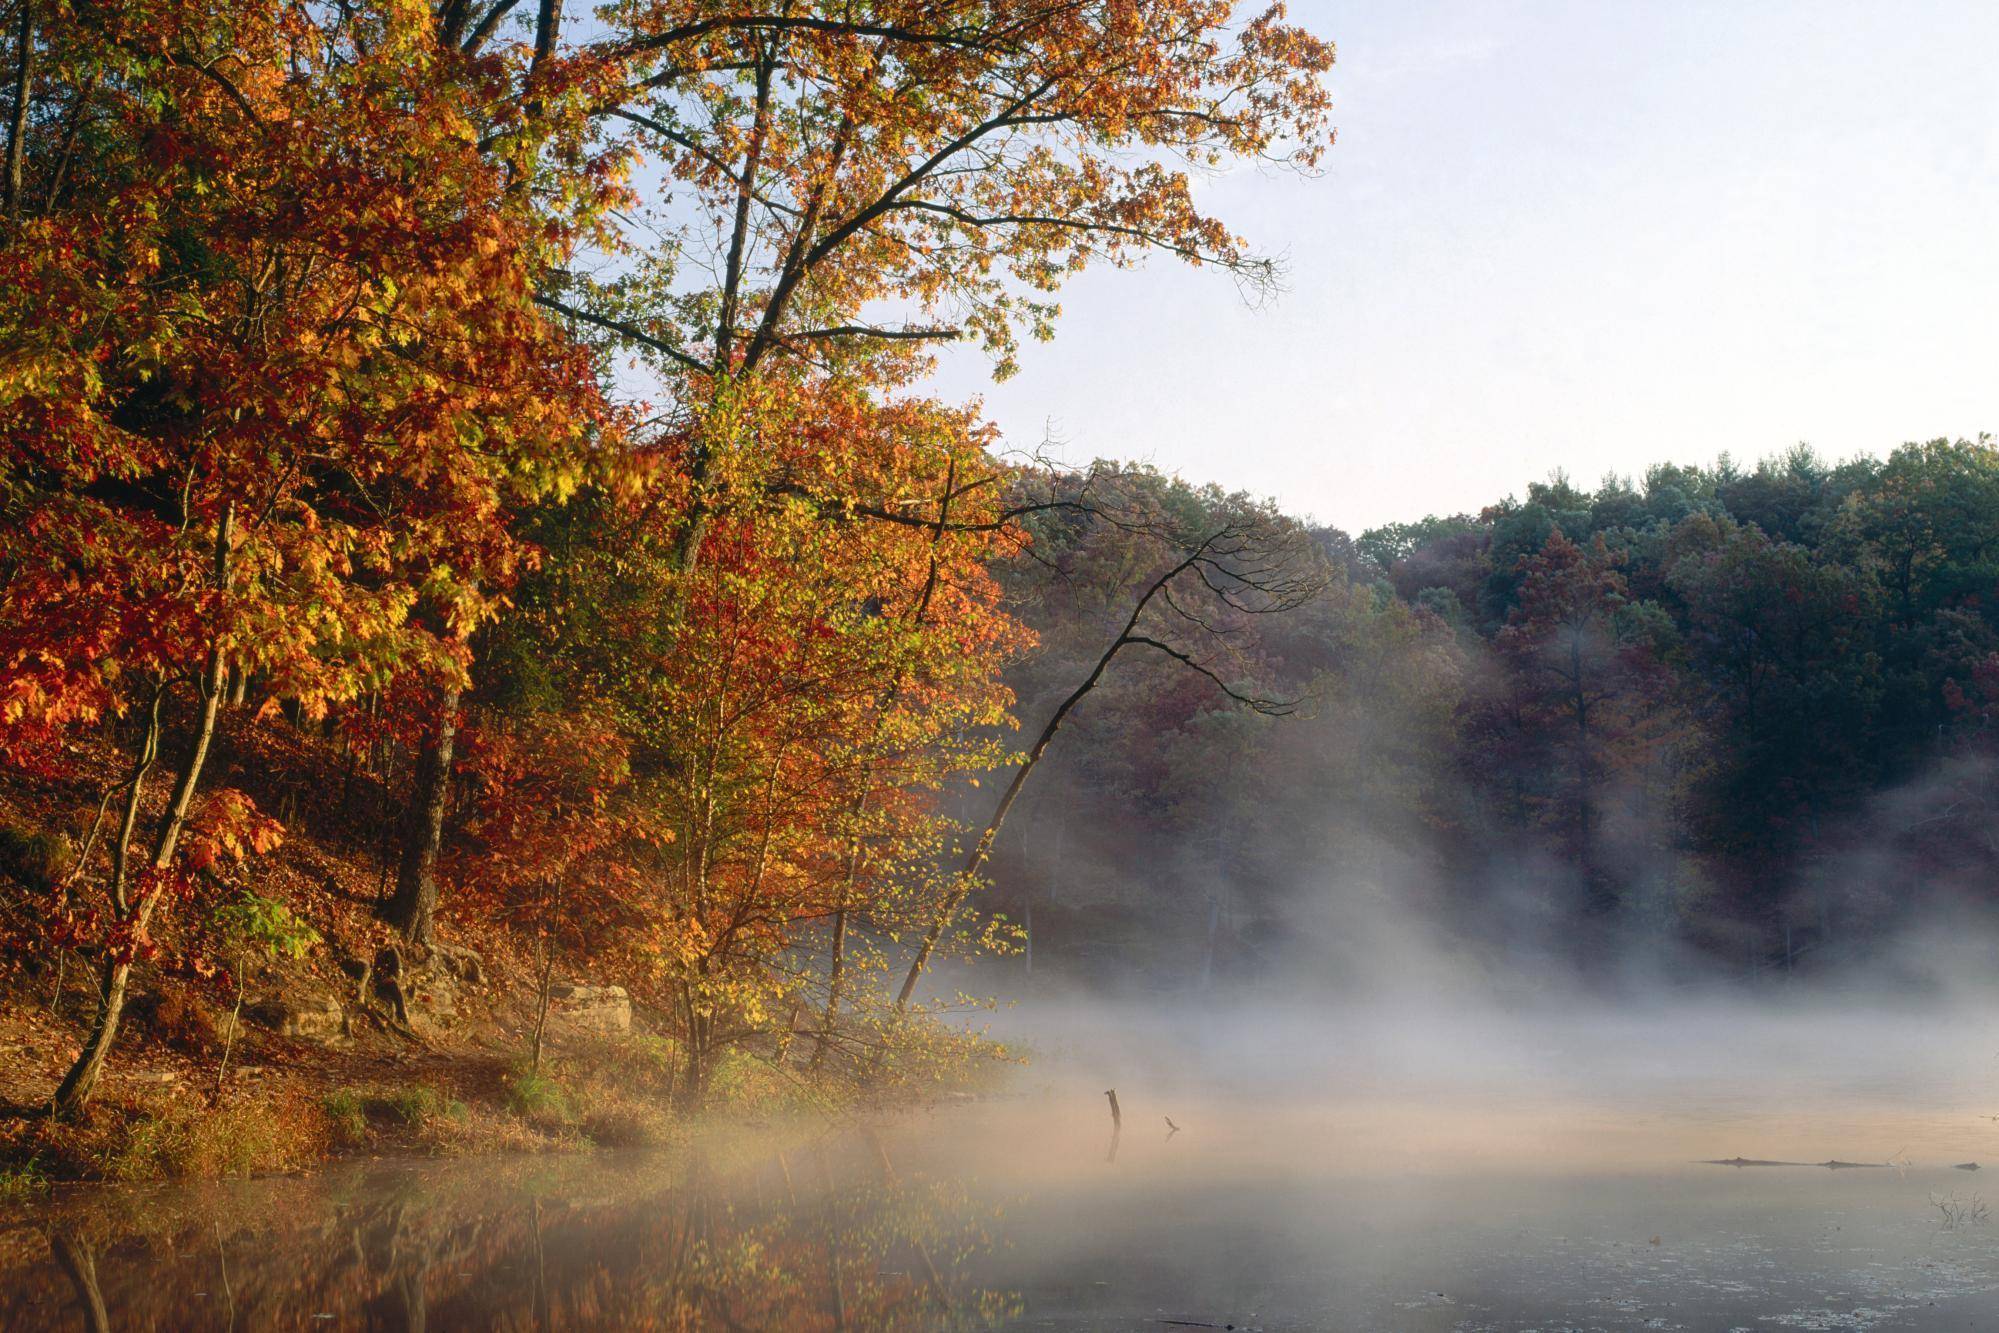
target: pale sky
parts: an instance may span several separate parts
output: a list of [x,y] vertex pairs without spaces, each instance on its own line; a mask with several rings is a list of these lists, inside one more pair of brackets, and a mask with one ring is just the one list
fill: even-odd
[[1155,259],[1139,272],[1091,272],[1068,288],[1056,341],[1024,348],[1021,374],[996,386],[975,358],[953,351],[935,387],[950,397],[980,394],[1015,446],[1032,446],[1050,429],[1069,458],[1142,458],[1189,477],[1276,497],[1290,510],[1349,528],[1480,507],[1562,467],[1579,483],[1669,460],[1753,459],[1803,440],[1838,458],[1910,440],[1999,429],[1999,5],[1988,1],[1686,0],[1293,0],[1291,15],[1340,46],[1333,82],[1339,138],[1321,179],[1240,172],[1205,187],[1213,209],[1265,250],[1288,256],[1288,289],[1274,308],[1246,309],[1226,276]]

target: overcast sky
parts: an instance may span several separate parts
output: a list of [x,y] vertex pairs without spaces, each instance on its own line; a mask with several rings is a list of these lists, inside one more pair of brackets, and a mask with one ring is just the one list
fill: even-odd
[[1014,444],[1030,446],[1051,430],[1069,458],[1140,457],[1187,476],[1277,497],[1291,510],[1350,528],[1482,506],[1562,467],[1581,483],[1664,460],[1752,459],[1804,439],[1837,458],[1913,439],[1999,430],[1999,3],[1979,2],[1411,0],[1295,0],[1292,15],[1340,46],[1333,79],[1339,139],[1321,179],[1241,172],[1205,187],[1215,211],[1288,263],[1288,290],[1274,308],[1246,309],[1226,275],[1155,260],[1140,272],[1091,272],[1068,289],[1056,342],[1026,347],[1019,376],[995,386],[975,359],[953,352],[938,387],[950,396],[979,392]]

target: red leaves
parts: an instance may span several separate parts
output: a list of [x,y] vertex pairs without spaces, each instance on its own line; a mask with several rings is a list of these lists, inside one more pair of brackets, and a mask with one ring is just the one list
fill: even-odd
[[236,789],[224,789],[211,793],[195,821],[190,826],[183,853],[188,869],[199,873],[274,850],[283,839],[283,826],[276,820],[262,813],[248,795]]

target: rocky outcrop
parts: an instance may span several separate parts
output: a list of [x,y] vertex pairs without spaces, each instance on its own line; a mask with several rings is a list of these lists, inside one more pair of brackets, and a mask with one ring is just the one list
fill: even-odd
[[623,1034],[630,1032],[632,1015],[631,1003],[625,987],[613,985],[599,986],[573,982],[558,982],[551,985],[548,1018],[551,1027],[607,1034]]
[[476,986],[484,983],[485,979],[482,955],[473,949],[439,943],[433,946],[433,962],[438,969],[467,984]]
[[249,1020],[285,1036],[309,1040],[329,1040],[345,1036],[347,1031],[346,1012],[340,1002],[329,996],[298,994],[280,994],[246,1006],[243,1014]]

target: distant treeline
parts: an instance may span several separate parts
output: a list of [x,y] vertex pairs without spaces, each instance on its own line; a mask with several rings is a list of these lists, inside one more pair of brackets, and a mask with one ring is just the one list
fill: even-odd
[[[1040,966],[1162,981],[1248,977],[1295,963],[1323,964],[1330,981],[1389,965],[1384,930],[1442,930],[1472,966],[1553,953],[1584,967],[1808,966],[1869,949],[1886,926],[1939,899],[1992,896],[1994,711],[1999,681],[1999,448],[1983,439],[1904,445],[1887,458],[1831,463],[1803,446],[1755,465],[1663,466],[1584,490],[1560,475],[1476,513],[1314,537],[1343,578],[1307,610],[1258,626],[1251,657],[1302,701],[1296,716],[1270,718],[1230,709],[1194,682],[1142,665],[1104,689],[1000,854],[1002,897],[1016,916],[1039,914]],[[1117,530],[1044,531],[1010,588],[1047,649],[1016,671],[1025,716],[1075,670],[1118,609]],[[1221,498],[1159,481],[1184,506]]]

